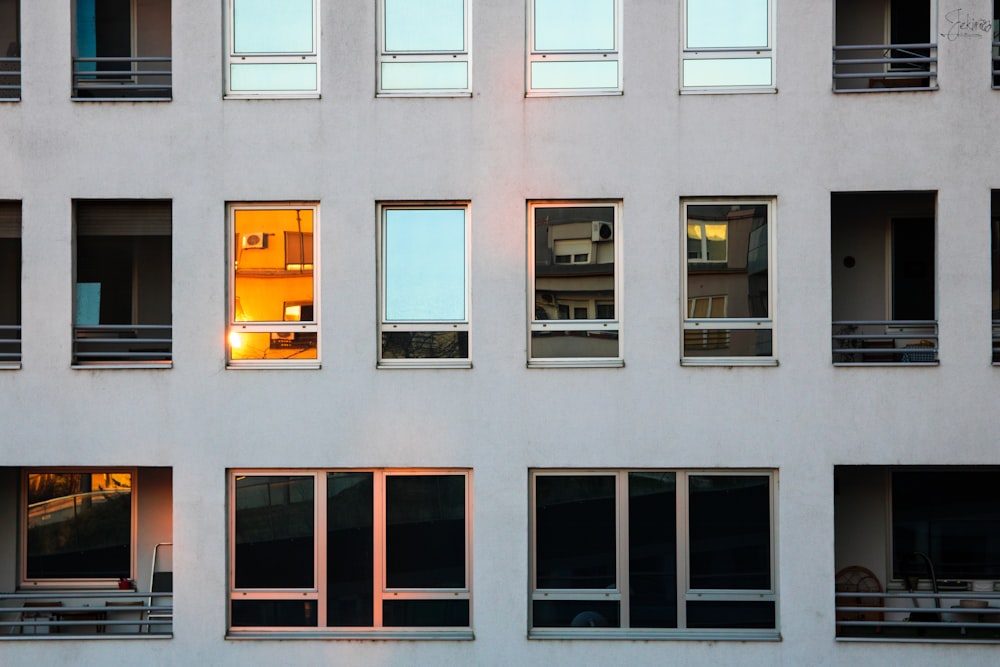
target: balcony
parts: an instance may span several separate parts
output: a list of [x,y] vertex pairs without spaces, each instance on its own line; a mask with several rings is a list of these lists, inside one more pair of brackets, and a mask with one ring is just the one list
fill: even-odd
[[171,325],[140,325],[136,324],[126,326],[110,325],[76,326],[74,330],[73,361],[74,366],[91,365],[113,366],[121,364],[130,367],[138,364],[170,366],[172,350]]
[[21,359],[21,325],[0,325],[0,368],[8,367],[19,367]]
[[831,198],[832,344],[832,362],[839,366],[881,365],[888,366],[925,366],[938,364],[938,331],[935,300],[936,282],[935,194],[926,192],[862,192],[858,193],[833,193]]
[[131,101],[155,101],[170,100],[172,96],[171,77],[171,57],[105,57],[73,58],[73,98],[77,100],[108,100],[127,99]]
[[109,591],[53,591],[22,593],[0,593],[0,636],[6,635],[10,638],[42,638],[87,637],[126,638],[169,637],[173,619],[172,592],[141,593],[133,590]]

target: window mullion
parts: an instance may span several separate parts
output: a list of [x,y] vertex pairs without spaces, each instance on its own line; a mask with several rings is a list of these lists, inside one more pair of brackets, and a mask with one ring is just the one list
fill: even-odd
[[373,627],[378,628],[383,627],[383,600],[385,595],[386,567],[385,543],[386,539],[385,502],[385,471],[373,471],[373,517],[375,525],[373,532],[373,560]]
[[620,594],[619,611],[620,627],[624,629],[631,627],[629,611],[630,607],[629,546],[629,487],[629,471],[618,471],[617,476],[617,483],[616,498],[617,508],[616,519],[618,523],[617,568],[617,584]]
[[327,549],[328,525],[327,474],[321,471],[314,474],[315,492],[314,490],[315,516],[314,579],[318,594],[317,605],[317,623],[319,628],[327,627],[327,603],[329,596],[327,589]]
[[677,567],[676,578],[678,590],[676,595],[677,613],[677,629],[687,629],[686,613],[687,609],[686,600],[690,588],[688,554],[689,518],[688,505],[688,473],[683,471],[676,471],[676,561]]

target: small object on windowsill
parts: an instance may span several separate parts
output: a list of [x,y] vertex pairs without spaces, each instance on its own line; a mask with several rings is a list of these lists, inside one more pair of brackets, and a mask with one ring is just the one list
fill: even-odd
[[137,590],[135,582],[127,578],[123,577],[118,580],[118,590],[128,590],[130,591]]

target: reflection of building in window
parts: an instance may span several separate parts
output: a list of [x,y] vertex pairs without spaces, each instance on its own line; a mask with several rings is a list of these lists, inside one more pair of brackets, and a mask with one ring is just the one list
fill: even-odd
[[682,89],[703,91],[774,90],[774,73],[772,31],[773,2],[769,0],[686,0],[682,5],[684,9]]
[[530,341],[530,363],[543,365],[557,359],[562,364],[604,365],[620,363],[618,316],[616,310],[617,277],[616,270],[616,245],[617,205],[610,203],[536,203],[529,205],[533,261],[531,281],[535,284]]
[[529,20],[527,70],[528,94],[565,95],[620,94],[622,89],[620,0],[529,0],[528,14]]
[[669,470],[545,471],[532,472],[531,591],[531,637],[573,637],[589,628],[607,628],[609,635],[631,636],[639,629],[653,637],[776,637],[777,580],[774,553],[774,473],[767,471],[726,472]]
[[316,289],[316,224],[317,210],[314,205],[302,205],[298,208],[262,205],[238,205],[230,208],[233,242],[231,287],[230,366],[318,366],[318,319]]
[[21,202],[0,201],[0,368],[16,368],[20,366],[21,348]]
[[456,470],[318,470],[287,472],[240,471],[230,476],[230,519],[232,524],[230,633],[280,631],[338,636],[416,630],[438,636],[468,637],[471,633],[471,480],[468,472]]
[[317,21],[320,0],[227,0],[227,29],[228,61],[226,71],[227,95],[231,97],[291,97],[316,96],[319,92],[319,47]]
[[380,361],[380,366],[469,366],[468,269],[469,210],[467,204],[383,204],[380,209],[381,270]]
[[171,328],[172,316],[172,207],[169,201],[143,200],[77,200],[75,204],[76,239],[76,278],[73,365],[155,365],[168,366],[172,356]]
[[378,0],[380,49],[377,73],[378,93],[382,95],[468,95],[471,85],[470,77],[469,14],[469,0],[425,0],[419,3],[408,0]]
[[767,201],[738,202],[690,200],[684,203],[686,252],[684,335],[683,363],[734,363],[733,359],[743,359],[745,363],[770,363],[770,359],[749,360],[755,357],[772,359],[772,322],[770,301],[769,240],[772,203]]

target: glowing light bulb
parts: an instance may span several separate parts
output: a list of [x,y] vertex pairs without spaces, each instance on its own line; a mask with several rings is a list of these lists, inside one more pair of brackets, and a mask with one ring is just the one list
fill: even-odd
[[242,345],[242,337],[240,333],[234,330],[230,332],[228,337],[229,341],[230,347],[234,349],[239,349]]

